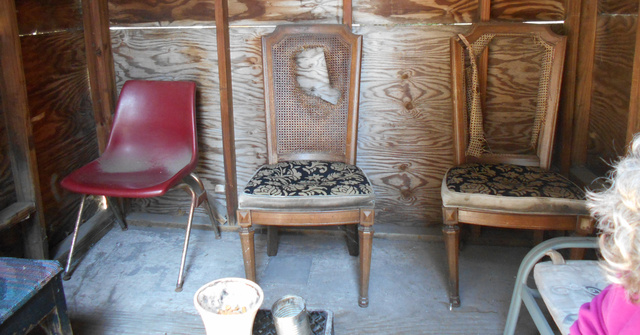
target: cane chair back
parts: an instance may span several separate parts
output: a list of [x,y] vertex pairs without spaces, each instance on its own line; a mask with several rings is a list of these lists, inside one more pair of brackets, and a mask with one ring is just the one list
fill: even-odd
[[584,191],[562,175],[549,170],[553,145],[563,68],[566,38],[553,33],[547,26],[524,24],[481,24],[474,27],[470,33],[452,38],[451,48],[454,155],[454,166],[444,176],[441,191],[445,240],[449,264],[449,290],[451,307],[459,306],[458,283],[459,223],[483,226],[539,230],[535,239],[541,239],[543,230],[571,230],[583,235],[594,229],[584,202]]
[[[263,39],[263,54],[265,77],[265,91],[269,163],[296,160],[315,160],[338,161],[355,165],[359,92],[360,67],[361,51],[361,37],[353,34],[345,28],[326,30],[329,25],[304,26],[290,27],[298,30],[295,34],[281,28]],[[297,82],[296,76],[306,76],[311,79],[326,83],[326,77],[336,99],[328,101],[317,95],[306,94]],[[302,51],[320,48],[323,54],[315,58],[313,64],[306,64],[306,72],[301,75],[300,70],[305,65],[295,59]]]

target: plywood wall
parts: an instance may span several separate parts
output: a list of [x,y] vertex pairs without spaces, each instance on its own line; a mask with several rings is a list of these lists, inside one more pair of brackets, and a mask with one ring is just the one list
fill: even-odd
[[4,111],[2,107],[2,97],[0,94],[0,208],[4,208],[16,202],[15,183],[14,185],[13,174],[11,168],[11,163],[9,153],[9,149],[8,138],[6,130]]
[[[467,30],[468,26],[452,24],[477,22],[479,18],[477,0],[451,1],[419,0],[410,1],[385,0],[353,0],[353,32],[363,35],[363,50],[359,134],[357,162],[371,178],[376,194],[376,223],[381,229],[398,230],[436,226],[441,223],[440,185],[443,174],[453,163],[452,148],[449,46],[451,36]],[[111,0],[109,4],[113,51],[118,88],[129,79],[194,80],[198,85],[198,127],[200,143],[200,162],[198,171],[211,195],[219,205],[224,205],[224,194],[215,193],[216,186],[224,183],[216,50],[213,0],[166,1],[161,3],[125,0]],[[342,0],[291,1],[229,0],[229,12],[237,177],[239,192],[259,165],[266,163],[266,143],[260,38],[278,24],[291,23],[342,23]],[[563,0],[527,1],[491,1],[491,14],[496,19],[517,21],[530,20],[562,20],[564,12]],[[173,192],[164,197],[136,202],[132,208],[136,211],[174,215],[183,214],[188,208],[188,198],[180,192]]]
[[610,168],[610,163],[616,160],[617,156],[625,154],[626,140],[626,132],[629,109],[629,104],[637,25],[638,21],[638,1],[633,0],[615,1],[599,0],[596,18],[596,24],[592,84],[588,131],[586,167],[598,175],[604,175]]
[[79,202],[78,195],[68,193],[59,187],[59,181],[70,172],[97,157],[98,153],[96,134],[89,88],[85,51],[81,4],[79,0],[64,0],[55,2],[39,0],[21,0],[16,2],[26,83],[38,170],[40,195],[43,203],[48,238],[51,245],[57,244],[73,230],[73,225]]

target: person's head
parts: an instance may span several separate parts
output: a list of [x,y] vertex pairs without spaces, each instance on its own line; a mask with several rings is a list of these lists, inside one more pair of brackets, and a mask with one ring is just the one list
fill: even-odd
[[592,215],[598,220],[597,226],[600,231],[600,248],[610,280],[623,286],[632,300],[637,301],[640,293],[640,135],[637,134],[630,145],[629,152],[617,162],[608,177],[608,187],[605,191],[587,193],[587,203]]

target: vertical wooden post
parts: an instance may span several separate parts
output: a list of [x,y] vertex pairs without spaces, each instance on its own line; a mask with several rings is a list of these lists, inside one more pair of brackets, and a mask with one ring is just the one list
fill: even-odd
[[560,112],[560,130],[557,134],[558,138],[559,150],[558,154],[559,158],[560,170],[562,174],[568,175],[571,167],[571,146],[573,139],[573,126],[575,107],[577,67],[579,48],[578,42],[580,33],[581,1],[565,0],[565,19],[564,26],[567,37],[567,46],[563,80],[562,83],[562,98]]
[[582,165],[586,163],[587,151],[589,116],[591,108],[591,95],[592,91],[596,33],[597,26],[597,12],[598,0],[584,0],[582,3],[580,23],[580,32],[578,42],[580,49],[580,56],[577,60],[576,83],[575,89],[574,120],[572,131],[573,135],[571,151],[571,165]]
[[638,26],[637,24],[635,47],[632,75],[632,84],[630,92],[630,96],[628,120],[626,139],[628,144],[632,139],[634,134],[640,130],[640,23]]
[[82,0],[85,45],[92,101],[99,149],[101,153],[106,146],[112,122],[112,115],[115,108],[116,92],[114,66],[109,29],[108,5],[106,0]]
[[352,8],[352,0],[343,0],[343,24],[347,25],[350,28],[352,28],[353,21],[352,14],[353,13]]
[[215,0],[215,15],[217,40],[218,70],[219,76],[221,117],[223,141],[224,168],[225,170],[225,189],[228,221],[230,225],[236,225],[236,217],[235,213],[238,205],[237,190],[235,141],[233,111],[230,49],[228,15],[228,5],[227,0]]
[[486,22],[490,21],[491,17],[491,0],[479,0],[479,9],[478,7],[479,13],[479,18],[481,22]]
[[35,150],[34,149],[29,107],[22,59],[22,55],[14,0],[0,0],[0,65],[1,69],[0,85],[7,135],[9,142],[9,151],[16,192],[17,202],[30,202],[34,204],[36,211],[33,218],[27,221],[23,231],[25,235],[25,255],[30,258],[44,259],[48,257],[48,244],[39,185]]

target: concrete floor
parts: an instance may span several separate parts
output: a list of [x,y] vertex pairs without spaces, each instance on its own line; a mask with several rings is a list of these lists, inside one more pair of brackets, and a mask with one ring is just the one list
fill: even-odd
[[[308,309],[325,309],[333,312],[335,334],[502,334],[518,265],[528,248],[467,245],[461,252],[461,307],[449,312],[446,288],[446,265],[443,242],[374,238],[368,309],[357,307],[357,257],[349,257],[343,237],[332,234],[286,234],[281,236],[279,252],[274,258],[266,256],[266,235],[256,234],[256,250],[258,281],[266,294],[262,308],[269,308],[279,298],[290,293],[301,296],[307,301]],[[174,292],[185,230],[173,228],[141,227],[132,226],[128,231],[112,230],[94,246],[80,263],[70,280],[63,283],[74,334],[204,334],[204,327],[193,305],[193,296],[197,289],[209,281],[224,277],[245,277],[239,238],[236,232],[223,232],[221,240],[215,240],[213,231],[194,229],[191,237],[184,290],[178,293]],[[516,334],[536,334],[532,320],[522,312]]]

